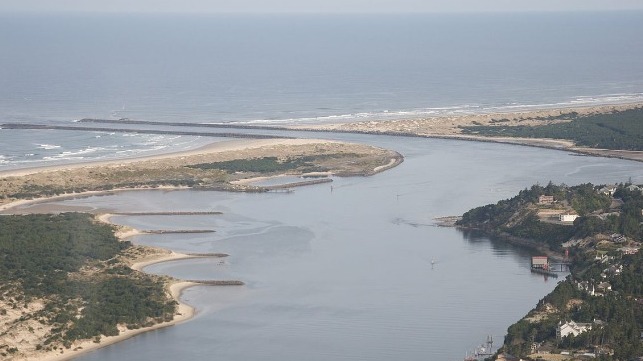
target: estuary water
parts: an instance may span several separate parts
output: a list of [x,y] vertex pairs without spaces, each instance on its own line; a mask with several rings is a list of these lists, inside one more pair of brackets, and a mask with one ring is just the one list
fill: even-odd
[[[116,222],[144,229],[213,229],[210,234],[137,236],[133,241],[188,252],[226,252],[231,256],[223,260],[199,259],[155,265],[146,270],[183,278],[243,280],[245,287],[196,287],[186,290],[183,299],[198,309],[195,319],[174,327],[151,332],[83,356],[80,360],[181,359],[262,360],[458,360],[492,334],[499,345],[508,325],[520,318],[557,283],[529,272],[529,252],[478,235],[434,226],[434,217],[463,214],[468,209],[509,197],[537,182],[584,183],[643,182],[642,163],[572,155],[558,151],[497,144],[376,136],[286,133],[368,143],[399,151],[406,161],[396,168],[369,178],[338,178],[332,183],[297,189],[294,193],[245,194],[192,191],[142,191],[56,202],[61,205],[124,211],[222,211],[223,215],[201,216],[115,217]],[[438,115],[642,101],[643,95],[643,12],[600,13],[282,16],[72,15],[0,14],[0,123],[74,125],[82,118],[129,119],[167,122],[271,124],[410,118]],[[210,137],[100,132],[4,129],[0,129],[0,171],[31,166],[127,157],[192,148],[211,142]]]
[[56,202],[66,206],[119,211],[222,211],[222,215],[194,216],[116,216],[114,222],[142,229],[212,229],[216,233],[147,235],[134,237],[135,243],[164,247],[183,252],[225,252],[231,256],[224,259],[201,259],[164,263],[148,267],[146,271],[189,279],[237,279],[246,282],[244,287],[196,287],[186,290],[182,300],[198,308],[195,319],[171,328],[151,332],[78,358],[96,361],[135,359],[174,360],[178,359],[267,360],[459,360],[491,334],[499,345],[508,326],[520,318],[556,285],[557,280],[529,273],[530,252],[483,236],[435,226],[434,217],[461,214],[470,208],[506,198],[535,183],[610,183],[629,179],[642,184],[643,170],[639,163],[613,159],[582,157],[552,150],[497,144],[376,136],[341,135],[349,139],[397,149],[407,157],[399,167],[371,177],[335,178],[332,190],[328,184],[298,188],[292,193],[245,194],[198,191],[138,191]]

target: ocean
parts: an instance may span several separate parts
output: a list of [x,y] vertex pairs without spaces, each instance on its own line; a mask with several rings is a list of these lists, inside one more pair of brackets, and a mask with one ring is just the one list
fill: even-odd
[[[272,124],[410,118],[437,115],[643,101],[643,39],[643,12],[578,13],[383,15],[50,15],[0,14],[0,123],[68,124],[83,118],[255,124]],[[0,130],[0,169],[143,154],[194,147],[211,141],[192,137],[77,132]]]
[[[508,326],[524,315],[559,281],[529,272],[530,252],[475,233],[435,226],[434,217],[461,214],[471,208],[504,199],[533,184],[643,182],[643,168],[635,161],[580,156],[554,150],[499,144],[351,134],[314,133],[305,135],[372,144],[399,151],[406,159],[400,166],[372,177],[335,178],[333,184],[300,188],[292,193],[245,194],[204,191],[139,191],[53,202],[68,207],[122,211],[222,211],[220,216],[118,216],[114,222],[143,229],[214,229],[216,233],[191,235],[144,235],[132,239],[136,243],[169,248],[181,252],[225,252],[231,255],[222,262],[204,259],[166,263],[149,267],[147,271],[190,279],[241,279],[247,285],[239,288],[196,287],[186,290],[183,300],[197,308],[197,316],[188,323],[144,334],[78,358],[96,361],[133,359],[310,360],[458,360],[492,334],[498,346]],[[423,117],[433,115],[632,102],[643,100],[643,12],[611,13],[271,16],[90,15],[2,15],[0,22],[0,115],[3,123],[71,125],[84,118],[252,124],[287,124]],[[220,138],[109,132],[0,129],[0,170],[39,165],[134,156],[196,147]]]

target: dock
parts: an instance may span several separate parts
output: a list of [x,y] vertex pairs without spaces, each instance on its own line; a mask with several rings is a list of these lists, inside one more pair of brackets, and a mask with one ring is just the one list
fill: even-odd
[[558,276],[558,274],[556,272],[544,269],[535,268],[531,268],[531,272],[548,276],[555,278],[559,277]]
[[566,260],[556,263],[550,263],[548,256],[533,256],[531,262],[531,272],[557,278],[559,272],[569,272],[569,267],[571,264]]

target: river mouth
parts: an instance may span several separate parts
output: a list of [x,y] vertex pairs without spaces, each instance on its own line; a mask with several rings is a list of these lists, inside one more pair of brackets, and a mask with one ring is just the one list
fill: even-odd
[[[51,202],[50,206],[91,207],[122,213],[111,218],[113,222],[144,230],[208,229],[215,232],[146,234],[131,238],[134,243],[162,247],[185,253],[229,253],[225,259],[194,259],[147,266],[146,271],[188,279],[233,279],[245,282],[241,288],[197,287],[187,290],[183,300],[197,308],[196,319],[178,326],[135,338],[81,357],[80,360],[110,360],[136,353],[161,360],[177,358],[199,358],[203,352],[219,355],[226,360],[311,358],[317,360],[358,358],[367,360],[404,359],[457,359],[492,335],[498,346],[507,328],[554,288],[557,281],[529,272],[531,252],[479,235],[465,234],[453,228],[439,227],[433,219],[441,216],[458,215],[471,208],[513,196],[520,190],[537,182],[576,184],[589,181],[612,183],[629,173],[637,183],[643,179],[643,172],[636,162],[587,157],[574,157],[563,152],[507,145],[376,136],[366,138],[373,144],[398,150],[406,156],[403,165],[371,177],[338,177],[331,183],[296,188],[293,192],[235,193],[198,190],[146,190]],[[325,351],[311,356],[310,349]]]

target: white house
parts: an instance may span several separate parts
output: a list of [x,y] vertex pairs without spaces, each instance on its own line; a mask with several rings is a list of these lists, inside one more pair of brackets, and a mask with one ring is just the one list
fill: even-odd
[[575,337],[576,336],[591,329],[593,324],[589,323],[577,323],[573,321],[569,321],[564,323],[563,324],[561,320],[556,330],[556,335],[559,340],[567,336],[571,335]]
[[599,190],[599,193],[611,196],[613,196],[617,188],[618,187],[614,186],[609,185],[604,187]]
[[560,214],[560,222],[574,222],[575,219],[579,217],[577,214]]

